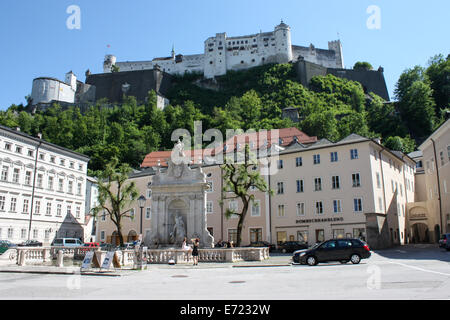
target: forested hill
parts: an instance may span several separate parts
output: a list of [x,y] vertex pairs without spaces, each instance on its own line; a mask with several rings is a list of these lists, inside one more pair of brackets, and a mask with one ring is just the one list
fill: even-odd
[[[105,102],[99,101],[82,114],[77,106],[64,110],[58,105],[54,105],[45,111],[32,114],[25,112],[25,107],[13,105],[0,113],[0,124],[12,127],[19,126],[23,132],[34,135],[41,131],[45,140],[85,154],[91,157],[89,166],[90,174],[102,169],[114,155],[122,162],[128,163],[133,167],[138,168],[145,155],[151,151],[172,148],[171,133],[178,128],[186,128],[193,133],[193,124],[197,119],[203,122],[203,131],[212,128],[219,128],[223,133],[227,129],[268,129],[295,126],[309,135],[336,141],[354,132],[367,137],[380,137],[388,147],[406,152],[413,151],[417,143],[429,135],[443,121],[443,112],[449,107],[450,87],[450,60],[441,55],[433,57],[426,68],[417,66],[404,72],[397,83],[395,94],[397,103],[386,103],[373,93],[365,94],[361,84],[329,75],[311,78],[309,90],[296,81],[295,72],[291,64],[267,65],[239,72],[233,71],[217,79],[217,83],[207,89],[208,84],[201,81],[200,75],[190,75],[175,77],[173,86],[168,94],[171,103],[162,111],[156,108],[156,94],[150,91],[148,102],[139,105],[133,97],[125,97],[123,104],[112,108],[104,108]],[[300,120],[297,124],[288,119],[282,119],[282,108],[293,107],[299,110]]]

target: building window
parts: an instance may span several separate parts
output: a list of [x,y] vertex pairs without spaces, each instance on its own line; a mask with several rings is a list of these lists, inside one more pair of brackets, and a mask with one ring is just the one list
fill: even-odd
[[323,205],[322,201],[316,201],[315,204],[315,213],[318,214],[323,214]]
[[380,174],[378,171],[376,174],[377,188],[381,188],[381,181]]
[[11,198],[10,207],[10,212],[16,212],[17,198],[13,197]]
[[45,154],[41,153],[39,155],[39,159],[43,161],[45,160]]
[[32,172],[30,171],[26,171],[25,178],[25,185],[31,185],[31,176]]
[[358,150],[356,149],[352,149],[350,150],[351,160],[358,159]]
[[76,218],[80,218],[81,216],[81,210],[80,206],[77,206],[76,209]]
[[450,145],[448,146],[447,147],[447,151],[448,161],[450,161]]
[[362,212],[363,209],[362,204],[362,199],[360,198],[354,198],[354,211],[357,212]]
[[297,241],[307,243],[308,241],[308,231],[306,230],[302,231],[297,231]]
[[283,160],[281,159],[280,158],[277,162],[277,168],[279,169],[283,169]]
[[36,201],[35,206],[35,214],[38,215],[40,214],[40,201]]
[[278,205],[278,216],[280,217],[284,217],[285,215],[285,206],[283,204],[279,204],[281,205]]
[[278,182],[277,185],[277,194],[284,194],[284,183],[282,182]]
[[331,152],[330,154],[331,158],[331,162],[337,162],[338,160],[338,153],[336,152]]
[[359,187],[361,186],[360,181],[360,175],[359,173],[355,173],[353,174],[352,175],[352,186],[355,187]]
[[441,166],[445,165],[444,164],[444,152],[442,151],[440,151],[440,156]]
[[250,242],[253,243],[262,241],[262,228],[251,228],[249,229],[250,235]]
[[296,157],[296,167],[298,167],[302,166],[302,157]]
[[50,162],[53,163],[55,163],[55,156],[51,156],[50,158]]
[[63,166],[65,165],[65,160],[64,159],[60,159],[60,165]]
[[74,166],[74,162],[70,162],[69,164],[69,168],[72,168],[73,170]]
[[213,201],[207,201],[206,206],[206,213],[213,213]]
[[317,155],[313,155],[313,163],[316,164],[320,164],[320,154],[315,154]]
[[339,189],[340,187],[340,177],[338,176],[332,176],[332,189]]
[[341,213],[342,211],[342,207],[341,200],[333,200],[333,212],[336,213]]
[[10,151],[11,149],[11,144],[9,143],[5,143],[5,150]]
[[42,188],[43,186],[43,176],[42,174],[38,174],[37,177],[37,186],[38,188]]
[[9,168],[7,166],[3,166],[2,168],[1,179],[3,181],[8,181],[8,172]]
[[[238,205],[237,201],[234,200],[229,202],[229,210],[232,212],[237,213],[238,209]],[[237,217],[237,215],[235,214],[233,214],[232,217]]]
[[305,204],[304,202],[300,202],[296,204],[296,210],[297,216],[304,216],[305,214]]
[[63,186],[64,180],[61,178],[60,180],[59,178],[58,191],[63,192]]
[[21,229],[21,237],[22,239],[26,239],[27,235],[27,229]]
[[49,216],[51,215],[51,206],[52,208],[51,202],[48,202],[47,204],[46,211],[46,215]]
[[345,230],[343,229],[333,229],[333,239],[341,239],[345,237]]
[[260,200],[254,200],[252,201],[251,216],[260,216]]
[[365,241],[366,237],[366,232],[365,228],[354,228],[353,231],[353,237],[356,238],[360,239],[364,241]]
[[71,194],[73,193],[73,181],[69,181],[68,184],[68,193]]
[[80,164],[79,163],[78,170],[82,171],[83,170],[83,166],[84,165]]
[[8,228],[8,239],[12,239],[13,238],[14,230],[13,228]]
[[50,236],[50,230],[45,230],[44,233],[45,240],[49,240]]
[[70,216],[71,214],[71,205],[67,205],[67,215]]
[[57,204],[57,208],[56,215],[59,217],[61,217],[62,213],[62,204]]
[[16,168],[14,168],[13,173],[13,182],[15,183],[19,183],[20,171],[20,169]]
[[16,146],[16,153],[17,153],[21,154],[22,152],[22,148],[20,146]]
[[6,200],[5,196],[0,196],[0,210],[3,211],[5,210],[5,200]]
[[379,207],[380,211],[383,211],[383,202],[381,197],[378,197]]
[[38,229],[34,229],[33,232],[33,239],[37,239],[39,234]]
[[296,180],[297,193],[305,192],[304,191],[304,180]]
[[322,178],[315,178],[314,181],[314,191],[320,191],[322,190],[321,179]]
[[213,181],[207,181],[206,184],[207,182],[207,187],[206,192],[210,193],[213,192]]
[[100,239],[101,241],[105,241],[105,231],[101,231],[100,234]]
[[151,219],[151,207],[147,207],[146,210],[145,218],[148,220]]
[[280,244],[287,241],[287,232],[285,231],[278,231],[277,234],[277,243]]
[[147,198],[150,199],[152,195],[152,191],[153,190],[149,189],[147,191]]
[[25,214],[28,214],[29,206],[29,199],[24,199],[23,202],[23,208],[22,212]]
[[236,243],[237,241],[237,229],[228,229],[228,241],[231,242]]
[[50,176],[48,178],[48,189],[53,190],[53,184],[54,178]]

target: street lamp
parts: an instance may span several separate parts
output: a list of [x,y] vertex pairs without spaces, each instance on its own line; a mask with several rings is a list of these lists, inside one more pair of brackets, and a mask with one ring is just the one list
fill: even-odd
[[138,200],[138,204],[140,208],[140,233],[142,236],[142,227],[143,213],[143,209],[145,205],[146,199],[142,194],[137,200]]

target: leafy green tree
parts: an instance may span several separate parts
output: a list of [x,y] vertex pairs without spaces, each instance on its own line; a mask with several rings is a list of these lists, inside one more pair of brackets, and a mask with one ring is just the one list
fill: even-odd
[[447,108],[450,108],[450,53],[445,59],[442,53],[431,58],[428,63],[428,67],[425,72],[430,80],[430,86],[433,91],[433,98],[435,102],[435,110],[436,116],[440,116],[440,110]]
[[250,148],[248,144],[246,144],[243,153],[241,150],[240,160],[235,163],[225,162],[225,164],[221,166],[224,172],[223,178],[224,180],[224,185],[223,192],[233,194],[224,197],[224,200],[233,199],[239,199],[242,203],[242,208],[240,212],[236,212],[228,208],[225,213],[226,218],[229,218],[233,215],[237,215],[239,218],[237,226],[237,239],[236,246],[239,247],[242,240],[242,231],[245,219],[250,205],[254,199],[254,194],[249,192],[250,188],[253,187],[260,191],[272,193],[267,184],[264,178],[262,178],[258,170],[251,170],[257,163],[250,153]]
[[368,62],[363,62],[359,61],[355,63],[353,67],[354,70],[373,70],[373,66]]
[[124,244],[122,230],[122,222],[124,218],[128,218],[133,219],[134,217],[131,213],[130,205],[138,198],[138,192],[134,182],[129,182],[128,177],[132,170],[127,164],[123,164],[118,167],[118,158],[113,158],[106,166],[105,170],[98,173],[98,206],[94,208],[94,215],[98,215],[100,211],[105,211],[116,227],[121,247]]

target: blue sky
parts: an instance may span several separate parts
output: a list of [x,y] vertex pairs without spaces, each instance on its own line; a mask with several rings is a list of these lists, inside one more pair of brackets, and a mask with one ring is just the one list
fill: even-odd
[[[84,82],[87,68],[94,73],[101,73],[105,53],[116,54],[118,61],[135,60],[149,60],[154,57],[169,56],[173,44],[177,53],[188,54],[203,53],[203,41],[219,32],[225,32],[230,36],[252,34],[261,31],[270,31],[282,20],[291,26],[292,43],[298,45],[308,45],[312,43],[319,48],[327,48],[327,42],[338,38],[338,33],[343,45],[345,67],[351,68],[356,61],[368,61],[376,68],[383,66],[389,92],[392,99],[394,86],[401,72],[416,65],[425,66],[430,57],[439,53],[446,55],[450,53],[449,33],[450,29],[450,0],[419,1],[415,0],[318,0],[187,0],[183,1],[139,0],[122,1],[116,0],[0,0],[0,110],[5,110],[12,104],[26,103],[24,97],[31,93],[32,79],[41,76],[54,77],[63,80],[65,73],[71,70]],[[68,29],[65,22],[71,15],[65,12],[70,5],[78,5],[81,11],[81,29]],[[370,16],[366,11],[370,5],[377,5],[381,11],[381,29],[367,29],[366,22]]]

